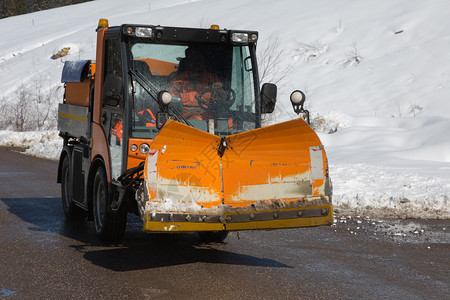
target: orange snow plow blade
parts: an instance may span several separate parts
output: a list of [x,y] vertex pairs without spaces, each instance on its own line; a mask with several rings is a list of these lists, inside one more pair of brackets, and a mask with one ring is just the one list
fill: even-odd
[[144,230],[161,232],[271,229],[305,227],[331,224],[333,220],[331,200],[331,185],[328,175],[327,158],[320,140],[311,128],[303,120],[299,119],[221,138],[174,121],[168,121],[154,141],[146,161],[144,176],[144,187],[140,192],[140,202],[141,212],[144,222]]

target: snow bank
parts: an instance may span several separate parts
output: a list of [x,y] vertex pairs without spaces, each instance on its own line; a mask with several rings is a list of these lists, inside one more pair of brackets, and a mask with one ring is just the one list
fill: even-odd
[[364,164],[331,164],[330,169],[330,175],[333,181],[334,193],[333,201],[338,214],[349,215],[361,215],[373,217],[412,218],[425,218],[440,219],[449,218],[450,214],[449,204],[450,186],[450,167],[447,171],[448,175],[435,176],[416,170],[408,170],[401,168],[394,168]]
[[14,148],[24,150],[26,154],[28,154],[39,157],[51,159],[58,159],[63,145],[63,140],[58,135],[58,131],[46,131],[16,132],[3,130],[5,131],[0,131],[0,147],[9,148]]

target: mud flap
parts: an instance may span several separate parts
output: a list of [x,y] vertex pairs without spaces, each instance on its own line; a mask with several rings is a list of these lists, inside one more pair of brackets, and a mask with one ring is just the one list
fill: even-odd
[[325,187],[328,177],[326,155],[319,139],[312,129],[302,120],[294,120],[222,138],[170,120],[158,135],[151,146],[151,150],[147,158],[144,174],[145,186],[138,197],[141,205],[145,231],[203,231],[288,228],[324,225],[332,222],[331,195],[325,195]]

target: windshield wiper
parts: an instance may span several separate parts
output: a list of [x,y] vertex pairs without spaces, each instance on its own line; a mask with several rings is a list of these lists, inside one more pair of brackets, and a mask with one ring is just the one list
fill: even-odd
[[[147,92],[160,107],[162,111],[161,104],[157,101],[158,89],[155,85],[151,82],[138,70],[134,70],[130,69],[129,72],[131,76],[135,78],[137,83]],[[189,126],[193,127],[193,125],[179,112],[173,107],[172,108],[169,103],[168,107],[169,111],[170,111],[172,116],[179,122],[183,122]]]

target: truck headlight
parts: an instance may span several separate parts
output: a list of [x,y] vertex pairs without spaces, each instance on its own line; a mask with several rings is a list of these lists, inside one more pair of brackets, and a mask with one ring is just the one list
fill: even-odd
[[152,37],[152,28],[148,27],[136,27],[135,30],[135,35],[138,37]]
[[150,148],[148,144],[144,143],[140,145],[139,149],[140,153],[145,155],[146,154],[148,153]]
[[233,32],[231,38],[232,42],[243,43],[247,43],[248,41],[248,33],[243,33]]

